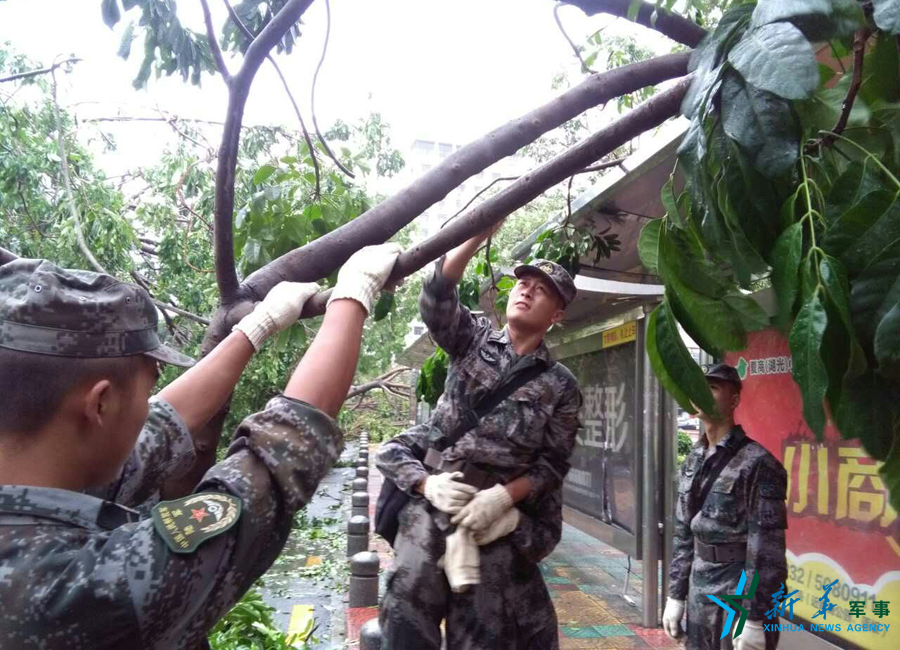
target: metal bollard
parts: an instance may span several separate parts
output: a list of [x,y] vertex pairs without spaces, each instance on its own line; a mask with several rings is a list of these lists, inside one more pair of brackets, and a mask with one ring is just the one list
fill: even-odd
[[378,605],[378,584],[379,558],[376,553],[367,551],[354,554],[350,560],[349,607],[372,607]]
[[360,516],[368,516],[369,512],[369,494],[366,492],[356,492],[351,495],[351,517]]
[[356,477],[366,479],[368,478],[368,468],[364,466],[359,466],[356,470]]
[[367,479],[363,478],[355,478],[352,483],[352,493],[362,492],[366,492],[368,484]]
[[360,629],[360,650],[381,650],[382,646],[382,636],[378,619],[374,618],[366,622]]
[[368,464],[369,454],[367,453],[369,452],[364,450],[359,452],[359,462],[362,463]]
[[351,557],[356,554],[361,552],[368,551],[369,537],[369,520],[367,516],[352,516],[348,522],[348,532],[347,555]]

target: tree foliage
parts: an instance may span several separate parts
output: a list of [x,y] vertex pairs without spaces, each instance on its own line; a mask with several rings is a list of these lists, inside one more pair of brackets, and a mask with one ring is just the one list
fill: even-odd
[[[769,326],[769,318],[747,293],[755,280],[769,275],[779,299],[776,320],[788,336],[793,358],[793,377],[801,390],[805,420],[819,438],[830,418],[845,438],[858,438],[871,456],[880,461],[895,506],[900,506],[900,279],[900,158],[897,153],[900,142],[900,82],[895,15],[899,2],[863,4],[850,0],[764,0],[732,7],[692,54],[693,82],[681,108],[690,123],[678,152],[678,168],[661,192],[667,216],[644,227],[639,247],[644,265],[657,271],[666,284],[665,300],[651,317],[648,346],[651,362],[661,381],[685,409],[713,407],[712,399],[699,367],[688,361],[676,322],[704,349],[715,355],[745,347],[747,333]],[[836,70],[818,63],[813,43],[826,42],[839,62]]]

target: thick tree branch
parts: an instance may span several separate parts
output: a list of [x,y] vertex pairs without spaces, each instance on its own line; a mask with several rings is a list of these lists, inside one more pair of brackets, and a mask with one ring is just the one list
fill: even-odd
[[[525,176],[449,224],[432,237],[402,253],[399,257],[387,283],[394,284],[422,268],[433,260],[477,234],[483,232],[532,200],[549,188],[625,144],[630,140],[678,114],[680,105],[690,83],[690,78],[686,78],[670,89],[656,95],[625,115]],[[305,303],[301,317],[312,317],[324,313],[327,300],[330,294],[329,290],[318,294]]]
[[242,119],[251,84],[261,64],[270,51],[293,25],[297,23],[304,12],[311,5],[313,0],[289,0],[248,47],[241,67],[229,86],[229,100],[219,155],[216,178],[215,221],[214,250],[217,283],[222,304],[227,305],[238,302],[240,289],[235,268],[233,233],[234,199],[237,158]]
[[59,67],[68,63],[76,63],[81,61],[83,59],[77,58],[71,58],[55,63],[50,67],[16,74],[6,77],[0,78],[0,83],[8,82],[32,77],[53,72]]
[[586,110],[619,96],[686,74],[689,53],[667,55],[590,76],[579,85],[541,107],[496,129],[482,138],[463,147],[401,191],[373,208],[362,217],[354,220],[318,239],[273,261],[247,278],[245,284],[252,291],[253,299],[262,299],[280,280],[314,281],[327,276],[345,262],[353,252],[364,246],[381,243],[385,241],[467,179]]
[[[315,196],[317,201],[321,194],[320,170],[318,160],[312,142],[301,113],[288,84],[280,68],[272,56],[269,53],[266,58],[272,65],[281,81],[285,91],[293,107],[298,120],[313,163],[315,178]],[[254,40],[254,36],[239,17],[228,0],[223,1],[231,19],[242,33],[247,40],[248,44]]]
[[0,265],[2,265],[18,259],[18,256],[10,251],[4,248],[0,247]]
[[[706,34],[706,30],[695,23],[678,15],[666,11],[649,2],[641,2],[635,22],[641,25],[659,32],[677,42],[687,45],[692,48],[697,46]],[[564,0],[564,4],[576,5],[589,16],[601,13],[627,18],[632,0]],[[655,11],[657,15],[655,22],[651,19]]]
[[226,64],[214,29],[210,12],[207,0],[200,0],[202,8],[208,43],[217,67],[227,86],[231,84],[231,75]]

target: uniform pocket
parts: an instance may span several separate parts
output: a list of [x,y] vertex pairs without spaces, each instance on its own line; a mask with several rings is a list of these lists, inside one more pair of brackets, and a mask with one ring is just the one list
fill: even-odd
[[738,483],[735,477],[719,477],[710,490],[703,511],[707,517],[728,524],[736,524],[742,516],[742,508],[739,507],[740,503],[738,492]]
[[505,415],[509,418],[506,433],[508,439],[518,446],[530,449],[535,449],[543,445],[548,421],[547,398],[545,392],[536,387],[524,386],[515,392],[508,401],[508,408],[504,409]]

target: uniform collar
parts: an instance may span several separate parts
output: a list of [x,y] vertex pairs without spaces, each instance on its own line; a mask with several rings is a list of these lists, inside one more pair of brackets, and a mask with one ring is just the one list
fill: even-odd
[[42,487],[10,485],[0,485],[0,514],[5,515],[42,518],[64,523],[96,531],[112,530],[126,523],[140,521],[140,516],[138,512],[129,508],[85,494],[61,489]]
[[[488,337],[488,342],[494,343],[506,346],[512,346],[511,340],[509,335],[508,326],[504,326],[501,330],[492,330]],[[534,352],[522,358],[533,357],[539,361],[544,363],[545,366],[550,367],[553,363],[552,357],[544,341],[542,341]]]

